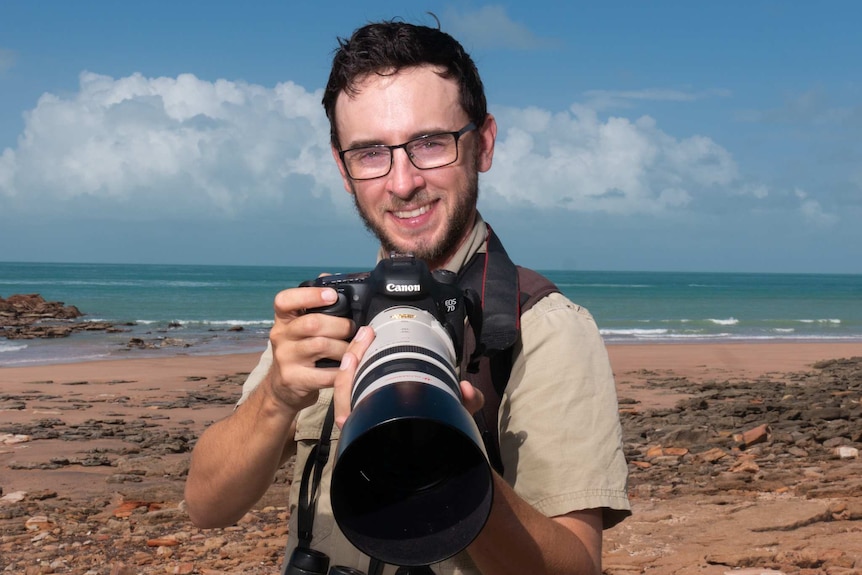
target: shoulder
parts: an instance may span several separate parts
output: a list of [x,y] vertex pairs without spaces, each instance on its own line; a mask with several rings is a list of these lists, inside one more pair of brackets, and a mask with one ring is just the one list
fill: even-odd
[[553,292],[547,294],[535,302],[522,316],[522,326],[552,320],[554,315],[562,319],[567,317],[570,321],[581,322],[586,322],[591,325],[595,326],[595,321],[588,309],[572,301],[560,292]]
[[521,359],[532,358],[534,366],[536,361],[564,370],[589,367],[604,372],[607,361],[607,354],[603,340],[596,322],[588,309],[572,301],[561,293],[551,293],[539,300],[521,316],[520,347]]
[[521,329],[540,326],[544,323],[568,322],[583,323],[585,327],[591,330],[597,330],[594,319],[588,309],[572,301],[564,295],[552,281],[540,273],[528,268],[518,266],[518,278],[521,295]]

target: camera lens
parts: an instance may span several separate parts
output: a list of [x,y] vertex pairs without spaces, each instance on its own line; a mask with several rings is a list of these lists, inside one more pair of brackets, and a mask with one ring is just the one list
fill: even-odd
[[455,364],[455,352],[452,341],[445,329],[429,312],[409,306],[400,306],[385,310],[372,319],[369,325],[374,328],[375,338],[358,368],[352,393],[351,404],[355,406],[374,391],[392,383],[396,383],[410,379],[438,387],[460,401],[460,389]]
[[364,553],[394,565],[426,565],[446,559],[465,548],[485,525],[492,500],[492,478],[482,442],[471,415],[462,406],[453,341],[444,327],[427,311],[406,305],[393,307],[379,313],[369,322],[376,334],[357,371],[351,401],[353,410],[342,430],[331,485],[332,512],[346,538]]

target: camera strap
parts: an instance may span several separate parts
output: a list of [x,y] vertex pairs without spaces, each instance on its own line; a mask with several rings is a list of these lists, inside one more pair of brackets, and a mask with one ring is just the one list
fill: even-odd
[[476,253],[459,273],[458,285],[464,289],[471,289],[480,295],[482,309],[481,338],[476,344],[484,355],[493,355],[511,347],[516,343],[519,334],[520,318],[518,269],[512,262],[490,225],[487,225],[486,249],[484,253]]
[[[331,451],[331,435],[334,424],[334,401],[330,401],[321,431],[320,439],[313,448],[306,461],[301,478],[298,506],[298,548],[311,548],[311,543],[313,536],[313,526],[320,486],[323,470],[328,462]],[[368,575],[382,575],[383,563],[375,558],[370,559]]]
[[474,254],[459,274],[459,287],[473,290],[480,294],[482,311],[481,332],[470,325],[465,332],[461,371],[461,376],[483,392],[485,400],[482,410],[473,415],[482,436],[491,465],[499,473],[504,472],[499,448],[498,413],[504,391],[511,373],[514,347],[520,336],[520,316],[542,298],[560,290],[550,280],[532,270],[514,265],[490,225],[487,225],[486,252]]
[[315,445],[306,461],[302,474],[298,505],[298,546],[310,548],[311,544],[314,518],[323,470],[329,458],[331,443],[331,434],[334,423],[334,402],[330,402],[324,421],[319,441]]

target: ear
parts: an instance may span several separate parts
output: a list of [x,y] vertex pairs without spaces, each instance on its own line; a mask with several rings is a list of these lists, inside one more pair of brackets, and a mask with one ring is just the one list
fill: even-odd
[[486,172],[491,168],[497,131],[497,125],[493,115],[488,114],[483,124],[478,130],[479,140],[477,167],[479,172]]
[[353,191],[349,177],[339,155],[339,151],[335,147],[331,145],[330,149],[334,160],[336,164],[341,175],[344,187],[347,192],[352,195]]

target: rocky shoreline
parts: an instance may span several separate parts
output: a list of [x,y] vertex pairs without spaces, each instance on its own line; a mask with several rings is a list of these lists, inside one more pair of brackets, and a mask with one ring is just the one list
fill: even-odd
[[[862,435],[862,357],[817,362],[808,373],[766,374],[758,378],[694,383],[685,378],[649,373],[642,374],[650,385],[688,396],[673,408],[643,411],[621,398],[621,413],[626,453],[630,471],[629,494],[641,511],[606,537],[605,573],[640,573],[661,564],[668,573],[708,572],[744,574],[862,574]],[[647,553],[630,554],[643,532],[655,533],[667,529]],[[676,560],[667,560],[672,550],[660,546],[676,539],[673,550]]]
[[[763,573],[852,575],[862,573],[862,388],[862,357],[821,361],[805,372],[697,381],[671,373],[642,370],[621,375],[646,392],[682,397],[673,408],[646,409],[626,394],[619,395],[634,515],[605,534],[604,572],[610,575],[645,573],[759,574]],[[249,575],[278,573],[287,531],[287,500],[292,468],[283,469],[264,500],[234,527],[201,531],[190,524],[181,498],[189,454],[200,431],[235,401],[245,372],[219,376],[188,375],[182,385],[157,389],[130,378],[105,381],[33,381],[20,391],[0,393],[0,533],[0,573],[100,575],[245,573]],[[8,489],[12,475],[32,489]],[[87,482],[65,478],[85,474]]]
[[[634,468],[629,486],[644,497],[659,494],[664,497],[693,493],[712,495],[730,491],[761,490],[789,490],[809,497],[862,496],[862,473],[830,474],[832,468],[854,472],[862,471],[858,450],[862,447],[862,358],[819,361],[812,372],[767,376],[751,381],[729,381],[694,384],[682,378],[666,378],[660,384],[689,397],[672,409],[639,412],[636,407],[629,409],[625,399],[620,400],[627,459]],[[799,476],[795,473],[802,466],[819,467],[822,471]],[[668,467],[676,474],[667,476]]]
[[14,294],[5,299],[0,295],[0,337],[12,340],[67,337],[77,332],[86,331],[105,331],[110,333],[123,331],[123,329],[109,322],[97,321],[76,321],[85,315],[75,306],[62,303],[47,301],[39,294]]
[[[9,340],[53,339],[69,337],[80,332],[102,332],[110,334],[131,332],[136,324],[82,320],[87,315],[80,311],[78,307],[55,301],[47,301],[39,294],[15,294],[6,298],[0,297],[0,337]],[[167,348],[189,348],[194,344],[182,338],[168,336],[171,330],[182,328],[179,323],[169,323],[166,328],[155,334],[149,331],[129,337],[127,341],[121,344],[125,350],[155,350]],[[244,330],[243,326],[231,326],[223,331],[230,332],[239,332]]]

